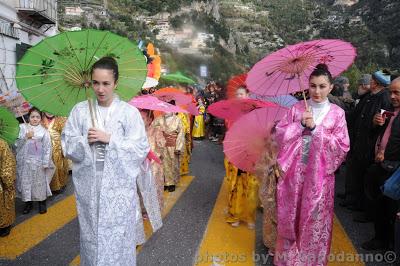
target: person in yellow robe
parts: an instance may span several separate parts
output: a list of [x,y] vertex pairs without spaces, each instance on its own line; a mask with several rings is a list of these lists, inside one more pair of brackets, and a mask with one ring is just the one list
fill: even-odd
[[[225,221],[235,227],[239,226],[241,221],[246,223],[249,229],[255,229],[256,212],[258,204],[258,197],[259,183],[257,177],[250,173],[240,170],[228,161],[225,161],[226,172],[229,189],[228,196],[228,214]],[[248,98],[249,92],[246,88],[241,87],[236,90],[236,98],[241,99]]]
[[65,188],[67,184],[69,177],[68,173],[70,167],[68,159],[64,157],[61,145],[61,134],[63,129],[66,122],[66,118],[62,117],[57,117],[53,115],[45,112],[42,121],[43,126],[47,129],[49,133],[51,138],[52,150],[52,158],[54,163],[56,167],[56,170],[50,184],[50,188],[52,192],[58,192]]
[[239,226],[241,221],[247,223],[248,229],[255,229],[256,211],[258,204],[258,194],[259,184],[258,180],[256,176],[247,172],[242,171],[236,167],[230,164],[229,188],[228,203],[228,215],[226,218],[226,222],[230,223],[234,227]]
[[177,116],[181,119],[184,132],[185,132],[185,146],[180,161],[180,174],[181,176],[189,174],[189,165],[191,154],[191,147],[190,126],[190,119],[189,114],[182,113],[178,113],[179,114]]
[[9,146],[3,139],[0,139],[0,237],[4,237],[10,234],[11,227],[15,220],[15,203],[16,191],[15,187],[16,173],[16,161],[14,155],[13,155]]
[[193,138],[201,139],[204,138],[205,134],[204,118],[205,108],[202,98],[198,98],[198,105],[199,115],[196,115],[194,120],[194,124],[192,134]]
[[162,162],[164,174],[164,189],[170,192],[175,191],[176,185],[179,181],[180,171],[179,172],[180,161],[180,157],[183,153],[185,148],[185,134],[181,119],[174,113],[166,113],[165,115],[157,117],[152,123],[152,127],[157,128],[157,130],[161,130],[163,135],[165,139],[165,146],[162,151]]

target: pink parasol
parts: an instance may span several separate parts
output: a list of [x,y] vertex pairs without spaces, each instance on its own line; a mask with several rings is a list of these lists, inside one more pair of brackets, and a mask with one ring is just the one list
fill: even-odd
[[333,76],[337,76],[348,68],[353,62],[356,56],[356,50],[350,43],[334,39],[327,39],[323,40],[315,40],[288,46],[271,54],[255,64],[248,74],[246,81],[249,90],[257,94],[268,96],[285,95],[294,92],[301,91],[308,87],[308,80],[311,73],[319,63],[323,63],[327,65],[329,70]]
[[235,166],[244,171],[253,172],[256,164],[260,158],[264,149],[266,143],[269,139],[272,127],[274,126],[275,122],[280,120],[285,115],[289,109],[282,107],[272,107],[268,108],[261,108],[244,115],[235,122],[228,131],[223,144],[224,148],[224,152],[228,160]]
[[250,96],[251,98],[265,101],[269,101],[277,104],[277,105],[289,108],[293,106],[294,104],[298,102],[298,101],[295,96],[289,95],[279,95],[274,97],[257,95],[255,94],[251,94]]
[[199,115],[199,112],[197,107],[195,103],[191,102],[191,103],[181,106],[183,109],[187,110],[190,114],[195,116]]
[[158,98],[148,95],[142,95],[144,96],[139,96],[135,97],[129,101],[129,104],[136,107],[136,108],[143,109],[160,111],[165,112],[175,112],[187,113],[189,112],[179,107],[165,102],[158,99]]
[[270,107],[274,107],[278,106],[275,103],[267,102],[255,99],[230,99],[226,100],[222,100],[210,105],[207,110],[208,112],[217,117],[231,121],[234,121],[243,115],[248,113],[256,109],[261,108]]
[[175,101],[175,104],[179,106],[188,104],[192,101],[192,97],[189,95],[184,94],[183,92],[178,89],[174,88],[162,88],[162,89],[155,91],[152,95],[165,102],[169,102],[173,100]]

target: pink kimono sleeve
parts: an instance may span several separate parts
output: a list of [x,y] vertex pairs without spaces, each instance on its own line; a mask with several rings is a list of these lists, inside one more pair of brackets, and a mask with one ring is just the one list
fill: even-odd
[[318,151],[320,158],[320,162],[325,164],[325,173],[331,176],[335,172],[344,160],[346,155],[350,148],[350,142],[347,127],[344,111],[338,109],[335,113],[335,119],[332,128],[328,128],[323,126],[318,126],[313,136],[312,146],[311,149]]
[[292,163],[298,156],[296,156],[300,153],[302,146],[302,133],[304,128],[301,124],[298,114],[302,112],[298,109],[295,105],[287,114],[282,120],[280,120],[276,127],[276,140],[280,148],[278,156],[278,161],[281,168],[283,172],[286,172]]

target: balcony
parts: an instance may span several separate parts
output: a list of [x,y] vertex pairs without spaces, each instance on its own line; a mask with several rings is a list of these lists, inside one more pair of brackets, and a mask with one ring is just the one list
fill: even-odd
[[17,9],[19,15],[23,17],[28,18],[43,25],[44,24],[55,24],[57,19],[57,11],[56,0],[19,0],[19,6],[15,9]]
[[0,34],[17,39],[19,38],[19,35],[17,30],[13,27],[11,23],[3,21],[0,20]]

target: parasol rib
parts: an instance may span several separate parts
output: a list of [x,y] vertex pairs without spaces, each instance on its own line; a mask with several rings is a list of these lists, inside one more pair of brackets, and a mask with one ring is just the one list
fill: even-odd
[[30,98],[30,101],[33,101],[42,96],[43,96],[53,90],[55,90],[59,87],[63,85],[64,84],[58,84],[58,85],[49,89],[45,90],[42,91],[44,92],[39,93],[41,94],[35,95],[36,96]]
[[[46,58],[54,60],[57,63],[59,63],[65,66],[71,70],[74,71],[75,74],[77,74],[76,78],[80,79],[79,78],[81,75],[79,71],[75,72],[77,70],[73,68],[72,69],[71,65],[74,66],[70,60],[67,61],[72,64],[66,64],[61,61],[55,60],[55,59],[37,52],[34,50],[30,50],[30,52],[33,52],[42,56]],[[48,39],[44,39],[43,42],[44,43],[52,49],[58,53],[61,54],[61,52],[51,44],[46,40]]]
[[68,32],[65,32],[65,35],[67,39],[70,46],[69,48],[73,53],[80,67],[81,72],[84,72],[86,69],[83,68],[78,56],[77,55],[74,49],[73,48],[72,44],[68,35]]
[[[85,31],[87,32],[86,37],[86,47],[89,47],[89,35],[90,31]],[[84,64],[86,68],[87,66],[87,57],[88,49],[85,49],[85,60]]]
[[85,65],[85,69],[88,69],[95,55],[100,48],[102,44],[106,38],[108,36],[109,32],[106,32],[103,37],[96,49],[90,58],[90,60],[86,66]]
[[62,81],[64,80],[62,79],[57,79],[59,80],[54,80],[40,84],[38,84],[28,87],[20,89],[18,90],[21,92],[23,92],[33,88],[35,88],[45,85],[51,84],[55,82]]
[[67,64],[66,64],[61,61],[59,61],[51,57],[44,55],[43,54],[38,52],[35,50],[30,50],[31,53],[34,53],[43,57],[49,59],[53,60],[55,63],[58,63],[65,66],[71,70],[76,74],[78,75],[76,76],[75,77],[79,79],[80,75],[80,73],[78,72],[74,72],[76,70],[72,68],[70,68],[72,67]]

